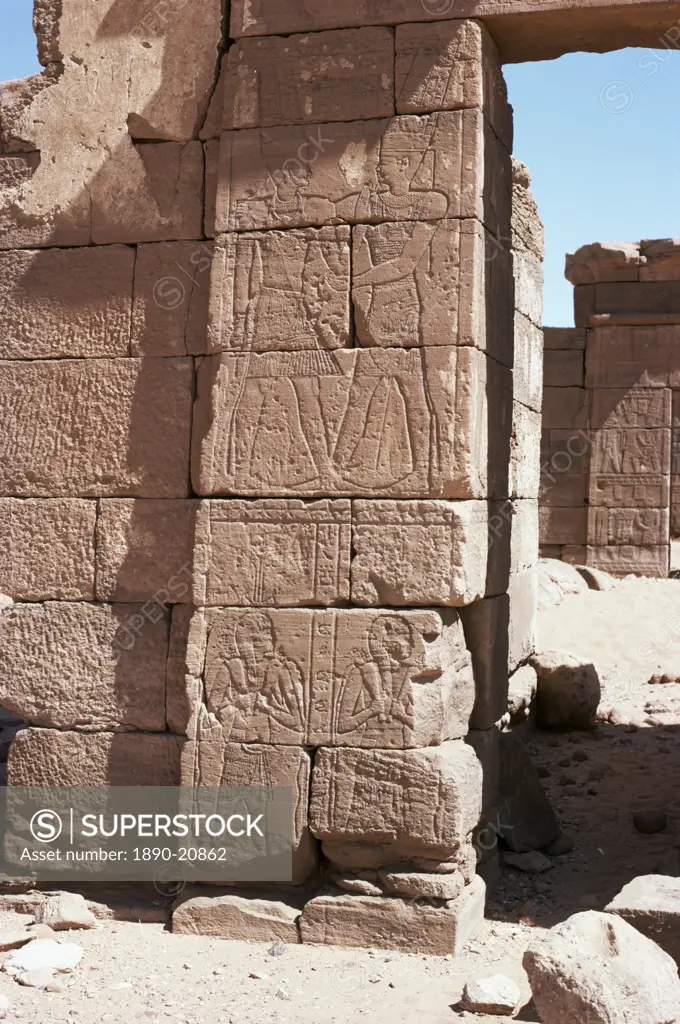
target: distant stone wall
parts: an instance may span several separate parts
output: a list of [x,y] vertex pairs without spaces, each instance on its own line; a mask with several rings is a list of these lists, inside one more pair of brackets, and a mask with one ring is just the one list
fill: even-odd
[[680,535],[680,241],[668,239],[628,243],[595,243],[567,257],[567,277],[575,286],[575,329],[545,329],[542,474],[540,508],[541,554],[620,574],[633,573],[663,577],[669,573],[669,540]]

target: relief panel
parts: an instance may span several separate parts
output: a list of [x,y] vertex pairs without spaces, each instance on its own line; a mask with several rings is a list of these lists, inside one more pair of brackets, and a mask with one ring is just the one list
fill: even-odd
[[225,742],[401,748],[425,746],[465,734],[474,696],[471,665],[458,615],[449,611],[445,621],[435,612],[336,611],[227,609],[197,613],[192,626],[192,653],[201,642],[204,646],[203,666],[190,664],[192,697],[202,721],[220,727]]

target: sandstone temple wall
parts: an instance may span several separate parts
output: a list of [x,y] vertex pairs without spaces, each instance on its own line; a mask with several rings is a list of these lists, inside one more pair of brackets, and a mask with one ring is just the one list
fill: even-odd
[[680,244],[673,239],[627,243],[605,243],[586,246],[567,258],[567,277],[575,286],[575,329],[545,329],[541,509],[541,554],[622,574],[633,572],[662,577],[668,576],[670,541],[680,533]]
[[[578,5],[530,0],[435,5],[426,0],[360,0],[343,6],[322,0],[201,0],[35,0],[41,75],[2,88],[0,109],[0,592],[0,703],[27,721],[9,751],[9,784],[275,784],[295,791],[293,889],[250,904],[248,894],[182,899],[172,927],[218,934],[457,952],[483,912],[484,886],[476,870],[492,872],[498,845],[474,842],[494,812],[526,806],[526,766],[505,732],[509,679],[525,669],[534,646],[540,445],[542,232],[525,168],[512,162],[512,123],[500,63],[654,38],[680,4],[591,1]],[[546,845],[557,827],[551,818],[539,836],[510,835],[519,850]]]

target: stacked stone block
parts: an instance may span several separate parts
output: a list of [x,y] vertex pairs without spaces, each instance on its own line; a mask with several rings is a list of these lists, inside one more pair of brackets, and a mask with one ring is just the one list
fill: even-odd
[[677,458],[677,419],[680,361],[680,248],[674,239],[588,245],[567,258],[567,276],[575,285],[576,329],[546,330],[543,474],[541,521],[542,553],[620,574],[633,573],[663,577],[668,574],[671,525],[677,531],[678,517]]
[[[483,913],[484,885],[475,873],[473,833],[494,795],[493,752],[507,704],[508,675],[532,654],[535,595],[541,228],[524,178],[511,175],[512,123],[495,42],[481,22],[459,20],[250,37],[241,3],[232,5],[232,47],[223,49],[217,5],[208,3],[156,31],[144,20],[134,37],[111,18],[42,32],[45,78],[12,89],[2,130],[0,357],[0,519],[8,541],[0,553],[0,590],[16,602],[1,617],[2,704],[27,720],[10,755],[10,784],[286,785],[295,792],[292,904],[238,890],[234,896],[187,898],[175,913],[175,928],[259,938],[277,913],[302,940],[457,952]],[[67,137],[55,139],[44,126],[67,121]],[[169,83],[161,98],[145,87],[158,77]]]

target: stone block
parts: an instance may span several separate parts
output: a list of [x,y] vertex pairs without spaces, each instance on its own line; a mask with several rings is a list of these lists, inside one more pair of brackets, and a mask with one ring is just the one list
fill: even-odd
[[227,130],[292,124],[380,118],[394,114],[394,36],[389,28],[360,28],[295,36],[242,39],[230,47],[222,62],[221,75],[200,138],[212,138]]
[[421,747],[464,735],[474,698],[471,665],[457,613],[344,610],[340,611],[223,609],[197,613],[197,623],[205,622],[203,648],[193,674],[203,678],[194,702],[197,711],[223,733],[228,741],[391,748]]
[[591,430],[574,430],[554,428],[542,431],[541,448],[541,465],[543,473],[552,475],[581,473],[588,474],[592,450],[597,435]]
[[667,428],[671,426],[671,390],[658,388],[594,388],[591,394],[591,425],[592,429],[641,428]]
[[671,281],[651,281],[636,283],[597,283],[595,290],[595,313],[634,314],[640,313],[659,314],[680,314],[680,279]]
[[536,613],[538,601],[538,585],[537,568],[533,567],[511,577],[508,591],[509,601],[509,621],[508,628],[509,660],[508,668],[511,673],[530,657],[535,648],[536,622]]
[[579,507],[542,506],[539,511],[540,535],[541,545],[586,545],[588,536],[588,510],[587,506]]
[[508,151],[512,151],[513,130],[511,109],[508,103],[506,86],[502,74],[500,57],[493,38],[482,23],[471,21],[442,21],[432,24],[403,24],[396,27],[396,73],[395,78],[397,114],[412,114],[454,109],[475,108],[482,110]]
[[570,541],[564,543],[587,543],[592,546],[617,546],[621,545],[643,547],[668,545],[669,541],[669,508],[629,508],[591,507],[588,511],[588,534],[587,541]]
[[350,228],[345,226],[301,230],[256,232],[221,236],[216,240],[211,279],[211,299],[207,339],[198,339],[203,345],[194,351],[221,352],[309,351],[313,353],[347,346],[350,335]]
[[586,328],[590,327],[590,319],[596,312],[596,285],[592,284],[576,286],[574,290],[574,323],[577,328]]
[[67,357],[117,357],[129,355],[133,269],[135,261],[134,249],[122,246],[0,252],[0,275],[3,285],[0,295],[0,359],[41,359]]
[[[197,632],[192,628],[194,613],[193,606],[176,604],[172,607],[171,614],[166,676],[166,709],[167,727],[170,732],[183,736],[187,734],[193,709],[193,700],[199,672],[194,663],[200,655],[203,633],[200,627]],[[196,650],[195,637],[197,642],[198,650]]]
[[489,730],[503,717],[507,710],[508,678],[508,646],[509,600],[506,594],[477,601],[460,611],[467,647],[471,653],[476,695],[474,707],[470,719],[470,727],[475,730]]
[[486,887],[481,878],[475,878],[455,900],[450,900],[440,907],[393,897],[376,897],[344,894],[315,897],[306,904],[300,922],[302,943],[403,950],[407,952],[442,956],[459,954],[483,922]]
[[115,158],[104,163],[91,184],[91,224],[92,240],[99,245],[120,242],[151,242],[201,238],[203,233],[203,181],[204,177],[203,150],[200,142],[192,141],[185,145],[172,142],[135,145],[128,136],[117,136]]
[[474,751],[461,740],[438,746],[406,751],[332,749],[324,747],[317,751],[312,776],[312,791],[310,807],[310,829],[321,840],[375,844],[389,859],[382,863],[394,863],[416,857],[446,860],[463,846],[481,814],[482,771]]
[[641,261],[640,243],[631,242],[597,242],[580,247],[575,253],[567,253],[565,277],[574,285],[584,285],[608,282],[635,282],[639,280]]
[[18,601],[42,601],[46,600],[85,601],[94,599],[96,502],[79,499],[25,499],[1,498],[0,506],[0,592]]
[[567,387],[553,387],[545,386],[543,392],[543,428],[571,429],[576,430],[587,428],[588,424],[588,393],[585,388]]
[[[229,727],[200,709],[189,727],[189,739],[182,752],[182,785],[190,787],[206,786],[215,787],[223,786],[246,787],[256,786],[289,787],[292,793],[293,822],[286,841],[292,840],[292,882],[298,884],[304,882],[316,867],[316,844],[309,833],[308,814],[311,763],[309,754],[299,746],[229,742]],[[270,852],[277,853],[277,835],[266,830],[267,844],[271,843]]]
[[183,738],[167,733],[155,734],[126,732],[120,733],[101,732],[91,733],[30,728],[19,731],[11,746],[8,761],[9,784],[16,786],[180,786],[180,756]]
[[188,491],[189,448],[193,371],[191,359],[100,359],[0,363],[0,489],[6,494],[20,496],[93,496],[126,494],[150,497],[183,497]]
[[541,260],[530,252],[524,252],[514,251],[513,256],[513,271],[515,282],[515,304],[517,311],[529,319],[531,323],[540,328],[542,324],[543,310],[543,269]]
[[669,544],[661,546],[635,546],[618,544],[599,547],[591,546],[587,547],[587,561],[588,565],[616,576],[632,574],[640,576],[667,578],[669,571]]
[[637,877],[627,884],[605,908],[606,913],[615,914],[622,918],[666,952],[680,967],[680,879],[659,875],[645,875]]
[[582,328],[555,328],[543,327],[544,343],[545,350],[554,349],[585,350],[587,331]]
[[550,349],[545,352],[544,359],[544,382],[546,386],[558,388],[563,387],[584,387],[584,354],[579,350],[566,350]]
[[178,356],[204,351],[210,289],[210,272],[213,261],[213,245],[209,242],[165,242],[138,246],[135,268],[134,300],[132,321],[131,352],[133,356]]
[[199,502],[193,500],[101,499],[97,524],[97,601],[152,601],[159,605],[192,602],[192,571],[195,523]]
[[640,247],[641,251],[640,281],[680,281],[680,242],[676,237],[668,239],[643,240]]
[[541,448],[541,415],[514,401],[513,406],[513,426],[510,450],[510,496],[521,498],[537,498],[540,486]]
[[665,507],[669,505],[671,443],[671,431],[666,429],[650,430],[631,428],[622,429],[592,431],[593,440],[589,489],[589,505],[613,507]]
[[487,503],[480,501],[457,502],[397,501],[354,501],[353,509],[352,601],[361,605],[433,605],[456,606],[469,604],[483,596],[486,582],[488,518]]
[[0,621],[0,702],[33,724],[49,728],[108,729],[118,727],[161,732],[166,728],[165,700],[169,615],[156,607],[153,617],[145,618],[139,605],[104,605],[49,602],[43,604],[17,604],[5,611]]
[[536,564],[538,557],[538,503],[534,500],[524,499],[520,500],[489,503],[489,554],[487,574],[486,597],[495,596],[506,592],[509,577]]
[[485,496],[487,469],[486,356],[474,349],[434,347],[421,350],[355,350],[212,356],[200,367],[194,419],[192,473],[196,492],[203,495],[233,493],[256,496],[346,496],[475,498]]
[[680,350],[680,326],[654,326],[650,327],[601,327],[590,332],[586,361],[586,385],[590,388],[671,388],[680,389],[680,362],[677,355]]
[[321,226],[340,219],[349,223],[372,223],[398,221],[437,221],[443,218],[478,217],[491,229],[510,220],[509,156],[489,130],[479,110],[445,111],[425,116],[406,115],[395,118],[240,130],[221,135],[217,187],[216,228],[218,232]]
[[258,501],[203,501],[201,505],[196,528],[194,570],[194,604],[202,606],[244,606],[326,605],[349,600],[350,578],[351,508],[349,500],[305,502],[298,500],[263,499]]
[[176,934],[211,936],[237,941],[295,944],[300,942],[298,923],[301,912],[299,907],[283,901],[231,892],[219,895],[205,896],[205,887],[194,886],[185,889],[173,906],[172,919],[172,932]]
[[542,474],[541,478],[540,501],[541,505],[560,507],[577,507],[587,504],[588,481],[586,474],[572,473],[556,473],[548,467]]
[[217,212],[216,207],[217,201],[220,141],[218,139],[206,141],[203,146],[204,158],[204,175],[205,195],[204,228],[205,235],[209,238],[214,238],[217,232]]
[[542,331],[517,311],[514,320],[514,399],[540,414],[543,402],[543,350]]

